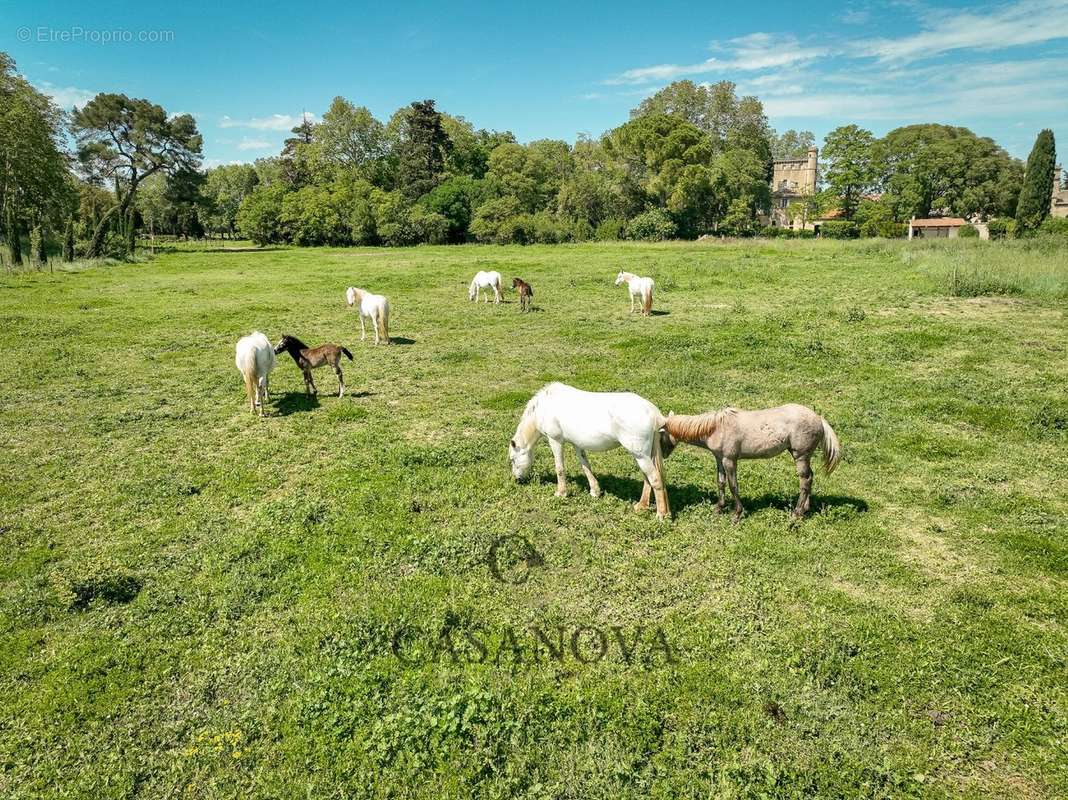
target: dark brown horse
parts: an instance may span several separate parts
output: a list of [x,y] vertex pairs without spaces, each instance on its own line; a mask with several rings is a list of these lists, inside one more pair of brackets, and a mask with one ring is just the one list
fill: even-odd
[[296,337],[286,334],[281,339],[274,349],[275,353],[279,354],[284,351],[289,353],[303,374],[306,390],[311,395],[318,394],[311,374],[311,370],[327,364],[333,367],[339,381],[339,397],[344,396],[344,385],[342,372],[340,366],[340,359],[343,354],[351,361],[353,357],[349,350],[340,345],[332,344],[326,344],[313,348],[308,347]]
[[533,296],[533,291],[531,286],[520,278],[514,277],[512,283],[512,288],[518,290],[520,302],[520,311],[529,311]]

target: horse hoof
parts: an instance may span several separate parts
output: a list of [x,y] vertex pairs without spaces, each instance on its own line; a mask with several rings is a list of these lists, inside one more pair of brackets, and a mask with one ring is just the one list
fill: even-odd
[[648,510],[648,506],[643,504],[640,502],[635,502],[632,507],[635,512],[644,512]]
[[741,520],[743,515],[740,513],[735,513],[732,517],[732,524],[738,524]]
[[599,490],[592,490],[591,488],[590,493],[591,497],[595,498],[599,498],[601,495],[601,491]]

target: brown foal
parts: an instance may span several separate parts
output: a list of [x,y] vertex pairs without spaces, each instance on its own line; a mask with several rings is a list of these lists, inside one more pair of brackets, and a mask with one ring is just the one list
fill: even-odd
[[520,311],[529,311],[533,296],[533,291],[531,286],[520,278],[514,277],[512,283],[512,288],[518,290],[520,302]]
[[343,354],[351,361],[353,357],[350,351],[342,346],[328,343],[312,348],[308,347],[296,337],[286,334],[281,339],[274,349],[276,354],[288,352],[302,372],[306,390],[309,395],[316,395],[317,391],[310,371],[327,364],[333,367],[339,382],[338,396],[342,397],[344,393],[343,375],[340,366],[340,359]]

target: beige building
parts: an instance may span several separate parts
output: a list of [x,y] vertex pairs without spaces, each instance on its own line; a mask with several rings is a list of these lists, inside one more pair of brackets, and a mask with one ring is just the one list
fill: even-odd
[[914,218],[909,223],[908,237],[910,240],[916,238],[957,238],[961,227],[969,223],[966,219],[949,217],[940,218],[924,218],[920,219]]
[[1061,181],[1063,169],[1061,165],[1057,165],[1054,170],[1053,185],[1053,192],[1050,211],[1051,217],[1068,218],[1068,188],[1061,188]]
[[811,146],[805,158],[778,160],[773,161],[773,176],[771,185],[772,195],[772,206],[769,223],[777,226],[790,227],[793,221],[788,218],[786,210],[791,203],[816,193],[818,182],[818,149]]

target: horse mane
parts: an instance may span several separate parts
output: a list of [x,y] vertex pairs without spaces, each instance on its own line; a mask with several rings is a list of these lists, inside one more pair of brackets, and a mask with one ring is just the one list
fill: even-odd
[[295,336],[287,334],[283,334],[283,338],[287,341],[288,345],[286,349],[289,353],[295,357],[294,352],[295,351],[299,353],[300,350],[307,349],[307,345]]
[[737,413],[736,409],[729,407],[715,411],[711,411],[695,415],[679,415],[671,414],[666,418],[664,429],[677,440],[686,441],[695,441],[707,439],[717,428],[726,416],[731,416]]

